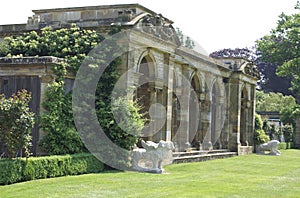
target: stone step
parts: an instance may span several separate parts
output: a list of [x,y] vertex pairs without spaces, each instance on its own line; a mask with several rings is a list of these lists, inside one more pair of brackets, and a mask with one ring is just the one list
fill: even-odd
[[194,162],[198,162],[210,160],[217,159],[226,158],[230,157],[237,156],[237,152],[232,152],[226,151],[228,152],[220,152],[200,154],[190,155],[181,156],[173,157],[173,164],[184,163]]
[[218,150],[192,150],[188,152],[173,152],[173,157],[182,157],[187,156],[202,155],[217,153],[222,153],[229,152],[229,150],[225,149],[220,149]]

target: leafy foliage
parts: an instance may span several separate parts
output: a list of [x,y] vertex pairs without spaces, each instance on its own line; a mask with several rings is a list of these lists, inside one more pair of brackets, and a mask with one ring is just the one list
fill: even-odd
[[268,142],[270,140],[268,135],[266,135],[264,130],[262,129],[263,125],[263,122],[260,115],[256,114],[255,115],[255,124],[254,141],[255,145],[257,145]]
[[[300,71],[299,73],[300,65],[300,52],[299,48],[300,34],[300,29],[299,25],[300,17],[300,12],[291,15],[287,15],[283,13],[279,16],[279,19],[277,23],[277,27],[272,30],[269,35],[264,36],[263,38],[257,41],[258,50],[261,52],[262,58],[265,61],[279,65],[281,66],[277,68],[277,73],[279,76],[283,76],[292,78],[291,85],[291,90],[295,93],[299,95],[300,93]],[[296,9],[299,9],[299,6],[296,6]]]
[[256,94],[256,111],[276,111],[281,112],[285,109],[293,106],[296,105],[296,101],[294,97],[292,96],[285,96],[281,93],[276,93],[272,92],[268,93],[265,93],[261,91],[257,91]]
[[262,129],[263,126],[263,122],[261,116],[256,113],[255,114],[255,129]]
[[262,59],[262,56],[260,51],[253,47],[254,48],[242,48],[228,49],[224,49],[211,53],[209,56],[213,58],[231,57],[242,58],[246,59],[255,63],[259,70],[261,75],[261,79],[258,82],[259,88],[265,92],[280,92],[286,95],[290,95],[291,93],[288,89],[290,86],[290,78],[284,77],[280,77],[276,75],[276,69],[278,65],[270,62],[266,62],[266,61]]
[[37,179],[57,177],[61,176],[74,175],[89,173],[97,173],[103,171],[104,167],[103,163],[98,160],[90,154],[83,153],[81,154],[60,156],[36,157],[25,160],[24,158],[11,160],[0,160],[0,185],[5,184],[10,184],[22,181],[27,181]]
[[[34,31],[17,36],[5,38],[5,42],[8,44],[9,52],[6,56],[54,56],[64,58],[65,62],[57,65],[54,69],[54,73],[57,78],[48,86],[43,105],[47,112],[41,116],[41,127],[48,133],[44,138],[41,143],[42,148],[49,154],[69,154],[81,152],[86,150],[75,128],[72,112],[72,93],[66,94],[64,88],[64,81],[68,69],[76,73],[82,62],[86,58],[91,58],[86,55],[105,38],[94,31],[81,29],[75,25],[70,28],[65,28],[57,30],[53,30],[47,27],[43,29],[38,33]],[[112,90],[120,75],[117,70],[117,66],[121,63],[120,59],[115,59],[109,66],[102,75],[97,86],[95,106],[100,125],[111,140],[120,146],[127,149],[131,149],[135,142],[137,141],[135,136],[128,134],[120,129],[114,119],[114,115],[112,114],[111,99]],[[138,129],[141,122],[138,115],[134,113],[135,104],[127,100],[123,100],[120,107],[122,112],[129,110],[129,114],[134,116],[132,122],[128,123],[126,130],[130,131],[134,131]],[[111,33],[115,33],[121,30],[112,27]],[[102,65],[101,59],[95,64]],[[107,52],[110,52],[110,46],[107,46]],[[100,58],[104,54],[98,54]],[[132,130],[128,128],[132,125]]]
[[280,119],[283,124],[287,124],[292,125],[295,129],[295,119],[300,116],[300,105],[296,104],[297,105],[290,106],[281,111],[281,115]]
[[227,48],[229,49],[223,49],[218,51],[212,52],[209,56],[213,58],[223,58],[221,57],[230,58],[235,57],[239,58],[243,58],[251,61],[255,61],[256,57],[256,56],[255,52],[247,48],[239,48],[231,49]]
[[48,86],[47,92],[45,93],[44,108],[49,111],[41,116],[41,127],[49,133],[41,140],[40,144],[44,151],[50,154],[70,154],[77,153],[85,151],[85,148],[75,128],[73,121],[72,109],[71,100],[71,95],[70,93],[66,95],[64,93],[62,81],[58,82],[54,82]]
[[293,126],[291,125],[286,125],[281,127],[282,131],[282,132],[284,136],[285,142],[292,142],[293,134]]
[[29,148],[31,144],[31,130],[34,126],[34,113],[30,111],[29,107],[28,105],[31,99],[31,95],[25,90],[21,90],[16,95],[12,95],[10,98],[6,99],[4,95],[0,95],[0,139],[4,144],[6,148],[4,148],[4,153],[7,157],[12,158],[16,156],[22,149],[24,149],[24,153],[27,158],[30,154]]

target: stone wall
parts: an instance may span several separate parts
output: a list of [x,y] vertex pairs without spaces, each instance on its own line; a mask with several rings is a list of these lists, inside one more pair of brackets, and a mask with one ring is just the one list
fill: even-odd
[[[147,103],[158,103],[165,108],[167,117],[164,124],[156,136],[149,137],[174,141],[181,151],[196,144],[203,149],[228,149],[242,154],[250,152],[253,141],[255,101],[255,88],[258,75],[253,64],[243,59],[237,59],[217,60],[181,46],[177,36],[170,20],[138,4],[126,4],[124,5],[117,5],[34,10],[34,15],[28,18],[27,24],[0,26],[0,37],[32,30],[38,30],[46,26],[57,28],[67,27],[74,23],[83,28],[96,30],[101,33],[111,27],[118,24],[124,29],[137,27],[128,32],[129,45],[132,51],[126,52],[122,57],[122,63],[119,67],[122,74],[127,73],[125,86],[139,85],[141,78],[152,81],[143,93],[150,92],[147,96]],[[40,58],[0,59],[0,75],[9,75],[13,76],[24,75],[37,75],[41,80],[41,101],[47,83],[55,78],[51,73],[51,65],[55,65],[59,59],[42,57]],[[146,60],[147,64],[148,76],[140,70],[141,62]],[[190,96],[195,93],[195,98]],[[72,86],[72,80],[68,84]]]
[[[30,108],[37,116],[42,114],[44,110],[41,105],[44,99],[44,96],[48,83],[50,83],[56,78],[52,71],[52,67],[58,64],[64,60],[58,58],[52,57],[25,57],[23,58],[0,58],[0,93],[4,94],[8,97],[20,90],[25,89],[31,93],[32,99],[29,105]],[[32,153],[36,156],[39,152],[38,143],[43,137],[45,133],[39,129],[37,122],[35,126],[32,130]]]

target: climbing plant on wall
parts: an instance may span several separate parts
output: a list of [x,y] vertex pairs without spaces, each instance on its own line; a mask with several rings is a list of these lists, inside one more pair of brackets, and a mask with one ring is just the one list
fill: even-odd
[[[84,146],[75,128],[72,112],[72,108],[71,93],[65,95],[64,88],[64,80],[68,71],[72,71],[75,74],[84,59],[92,49],[100,43],[105,38],[95,31],[82,29],[73,24],[70,28],[66,28],[55,30],[48,27],[43,29],[38,33],[34,31],[15,36],[5,38],[6,54],[1,54],[9,57],[14,56],[54,56],[64,58],[65,62],[53,67],[54,73],[57,77],[48,87],[43,105],[47,112],[41,118],[41,128],[48,133],[42,141],[41,146],[47,153],[52,154],[79,153],[85,150]],[[130,149],[136,141],[136,137],[128,134],[120,129],[114,119],[111,109],[111,95],[115,83],[119,77],[117,67],[120,63],[120,59],[115,59],[105,71],[98,83],[96,94],[96,111],[100,124],[109,138],[123,148]],[[131,120],[138,123],[141,128],[144,125],[141,117],[137,116],[137,120]],[[134,104],[132,108],[138,108]],[[129,107],[133,104],[128,102]]]

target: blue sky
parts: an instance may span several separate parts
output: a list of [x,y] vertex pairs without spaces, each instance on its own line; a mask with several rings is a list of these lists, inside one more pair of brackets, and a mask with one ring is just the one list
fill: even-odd
[[254,45],[254,41],[267,34],[276,26],[276,22],[280,13],[284,12],[289,14],[296,11],[293,8],[298,0],[206,0],[187,0],[183,1],[157,0],[135,0],[131,1],[111,0],[75,0],[69,1],[53,0],[49,1],[31,0],[22,1],[12,0],[1,2],[0,15],[0,24],[26,23],[27,17],[32,15],[31,10],[38,9],[65,7],[89,6],[115,4],[130,3],[138,3],[174,21],[174,26],[179,27],[187,35],[188,35],[208,52],[210,52],[225,48],[248,47]]

